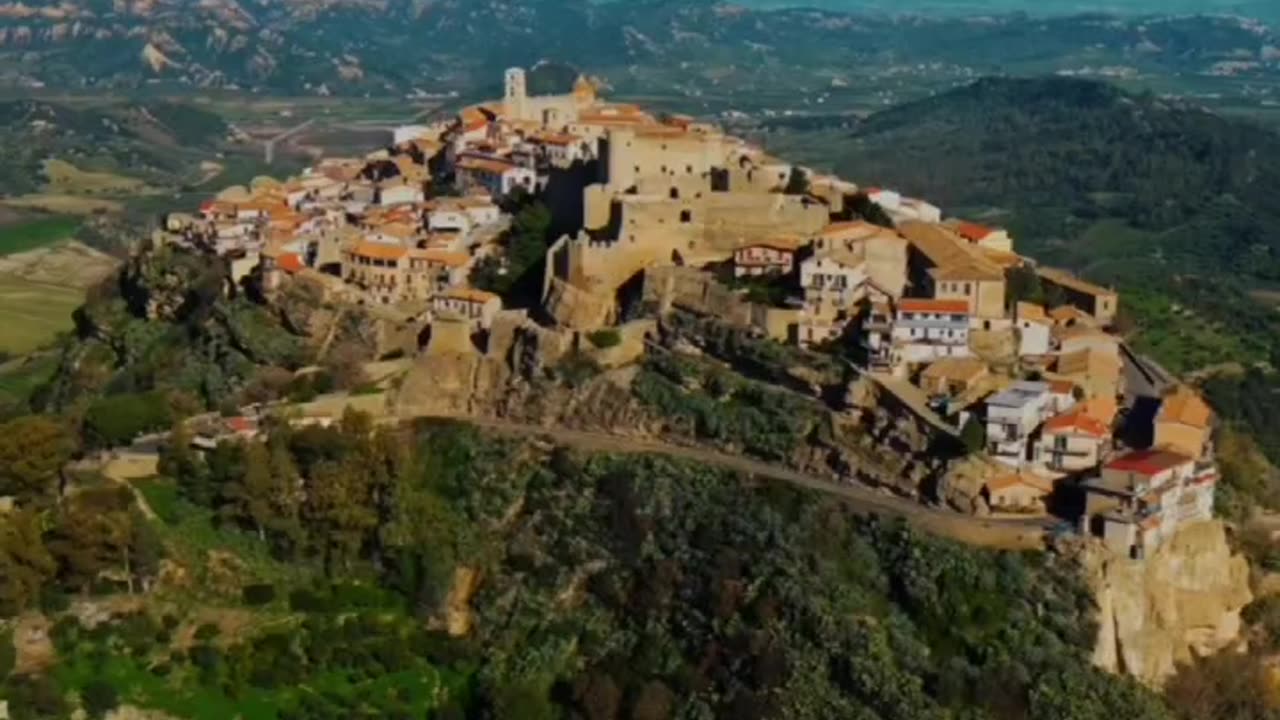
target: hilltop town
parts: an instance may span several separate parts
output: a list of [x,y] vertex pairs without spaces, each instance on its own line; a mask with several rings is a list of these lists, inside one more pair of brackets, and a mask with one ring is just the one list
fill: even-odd
[[[563,348],[614,348],[611,365],[634,361],[646,352],[655,326],[645,315],[678,309],[738,328],[756,338],[838,357],[900,409],[963,444],[979,469],[983,514],[1064,517],[1078,533],[1099,538],[1119,556],[1140,559],[1154,552],[1184,524],[1211,517],[1217,475],[1211,438],[1214,414],[1197,393],[1130,349],[1116,328],[1121,294],[1018,254],[1015,237],[1002,228],[953,217],[924,199],[799,167],[704,122],[601,99],[592,80],[582,77],[567,95],[530,95],[523,69],[506,72],[504,98],[464,108],[446,121],[397,128],[391,145],[358,158],[323,158],[297,177],[227,189],[192,212],[171,213],[155,242],[227,258],[231,283],[256,288],[269,302],[296,282],[319,287],[325,300],[370,308],[414,330],[408,355],[505,354],[514,328],[530,328]],[[480,278],[514,271],[509,240],[514,216],[535,197],[550,210],[553,226],[567,230],[547,248],[538,298],[506,298]]]

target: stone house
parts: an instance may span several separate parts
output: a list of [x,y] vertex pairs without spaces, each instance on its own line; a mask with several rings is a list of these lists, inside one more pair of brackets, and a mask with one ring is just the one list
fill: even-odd
[[1004,474],[987,481],[983,487],[983,496],[992,512],[1041,513],[1045,511],[1048,498],[1052,493],[1054,485],[1052,481],[1027,472],[1015,472]]
[[1046,290],[1060,290],[1068,303],[1089,315],[1100,325],[1107,326],[1113,324],[1118,308],[1118,296],[1115,291],[1083,280],[1064,270],[1040,266],[1036,271],[1042,284]]
[[432,309],[437,317],[447,317],[464,319],[472,324],[473,328],[487,330],[491,325],[495,316],[503,309],[500,297],[494,293],[468,288],[453,288],[437,294],[432,298]]
[[974,357],[944,357],[932,363],[921,373],[918,384],[920,388],[930,396],[944,396],[953,397],[961,395],[973,388],[978,382],[989,376],[989,368],[986,362]]
[[1211,438],[1214,415],[1211,409],[1198,394],[1185,385],[1180,385],[1163,398],[1155,419],[1154,446],[1181,453],[1193,458],[1203,458],[1211,453]]

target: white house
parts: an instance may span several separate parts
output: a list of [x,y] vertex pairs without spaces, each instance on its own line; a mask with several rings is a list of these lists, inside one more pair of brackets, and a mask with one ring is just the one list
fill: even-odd
[[1049,412],[1051,397],[1048,382],[1020,381],[986,400],[987,451],[999,462],[1017,468],[1022,467],[1027,461],[1029,438]]
[[901,300],[898,304],[890,335],[892,346],[891,364],[896,366],[903,364],[928,363],[943,357],[969,356],[970,352],[969,343],[970,312],[965,301],[910,298]]
[[494,197],[505,197],[520,188],[532,193],[537,185],[537,174],[535,170],[521,166],[506,159],[489,156],[467,154],[458,159],[456,166],[457,176],[460,185],[465,189],[482,188]]
[[472,230],[472,221],[470,217],[460,206],[439,204],[427,212],[427,229],[432,232],[447,231],[457,232],[465,235]]
[[378,190],[378,203],[383,206],[389,206],[411,204],[416,204],[422,202],[424,198],[424,192],[421,186],[408,183],[402,183],[383,186]]
[[867,279],[865,262],[851,254],[822,253],[807,258],[800,263],[800,284],[804,291],[806,307],[822,304],[846,308],[860,300],[865,291],[864,285]]
[[1020,357],[1041,356],[1048,354],[1050,350],[1053,322],[1047,315],[1043,307],[1032,303],[1018,302],[1015,309],[1015,326],[1018,334],[1019,348],[1018,353]]
[[1046,471],[1058,473],[1073,473],[1096,467],[1100,460],[1104,443],[1111,437],[1111,428],[1100,419],[1093,416],[1082,407],[1074,409],[1054,417],[1045,422],[1033,452],[1033,461]]

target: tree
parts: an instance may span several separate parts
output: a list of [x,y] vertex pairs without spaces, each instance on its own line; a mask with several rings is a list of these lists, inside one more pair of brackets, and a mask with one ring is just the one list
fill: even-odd
[[852,196],[846,196],[845,201],[850,215],[864,220],[875,225],[891,229],[895,227],[895,223],[882,206],[874,202],[863,192]]
[[0,496],[15,496],[20,504],[33,503],[43,506],[57,493],[61,470],[72,454],[75,444],[66,426],[50,418],[41,416],[25,416],[0,425]]
[[153,574],[157,568],[160,555],[159,541],[147,522],[134,507],[132,493],[125,488],[110,486],[82,490],[64,502],[55,514],[53,527],[47,533],[47,546],[58,567],[58,577],[69,586],[82,592],[90,590],[100,581],[123,582],[131,593],[136,589],[136,582]]
[[797,166],[792,166],[783,192],[788,195],[805,195],[809,193],[810,189],[810,182],[807,171]]
[[213,490],[210,486],[209,468],[204,461],[191,447],[193,438],[190,430],[184,422],[180,420],[173,424],[167,441],[160,451],[158,470],[161,474],[173,479],[182,495],[195,504],[207,507],[213,495]]
[[42,539],[37,516],[29,511],[17,510],[7,514],[0,526],[0,616],[12,616],[31,608],[38,602],[42,586],[52,578],[57,568]]
[[108,681],[104,679],[92,679],[81,689],[81,699],[85,710],[91,718],[101,718],[119,706],[119,694],[115,687]]
[[961,430],[961,441],[968,453],[976,453],[981,451],[985,448],[986,442],[986,432],[985,427],[981,421],[976,417],[971,416]]
[[1006,277],[1006,304],[1010,307],[1014,307],[1017,302],[1028,302],[1042,305],[1045,301],[1045,292],[1039,277],[1031,266],[1021,265],[1008,271]]
[[99,399],[91,405],[85,415],[84,432],[87,444],[99,448],[114,447],[127,444],[143,433],[163,429],[171,424],[172,415],[168,400],[162,392],[116,395]]
[[302,509],[304,518],[308,523],[317,553],[324,559],[326,569],[331,572],[338,566],[349,567],[371,532],[377,525],[377,515],[372,506],[365,469],[353,457],[342,462],[322,461],[313,466],[307,485],[307,497]]

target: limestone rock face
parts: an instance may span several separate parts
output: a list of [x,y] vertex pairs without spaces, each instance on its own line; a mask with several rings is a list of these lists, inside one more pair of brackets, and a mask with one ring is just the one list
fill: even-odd
[[1245,557],[1231,554],[1222,522],[1214,520],[1185,526],[1153,555],[1140,562],[1116,556],[1100,545],[1090,545],[1085,552],[1084,560],[1099,608],[1099,634],[1093,658],[1096,665],[1109,671],[1127,674],[1156,687],[1176,671],[1176,666],[1197,656],[1216,652],[1235,642],[1241,629],[1240,611],[1252,598],[1249,586],[1249,568]]

